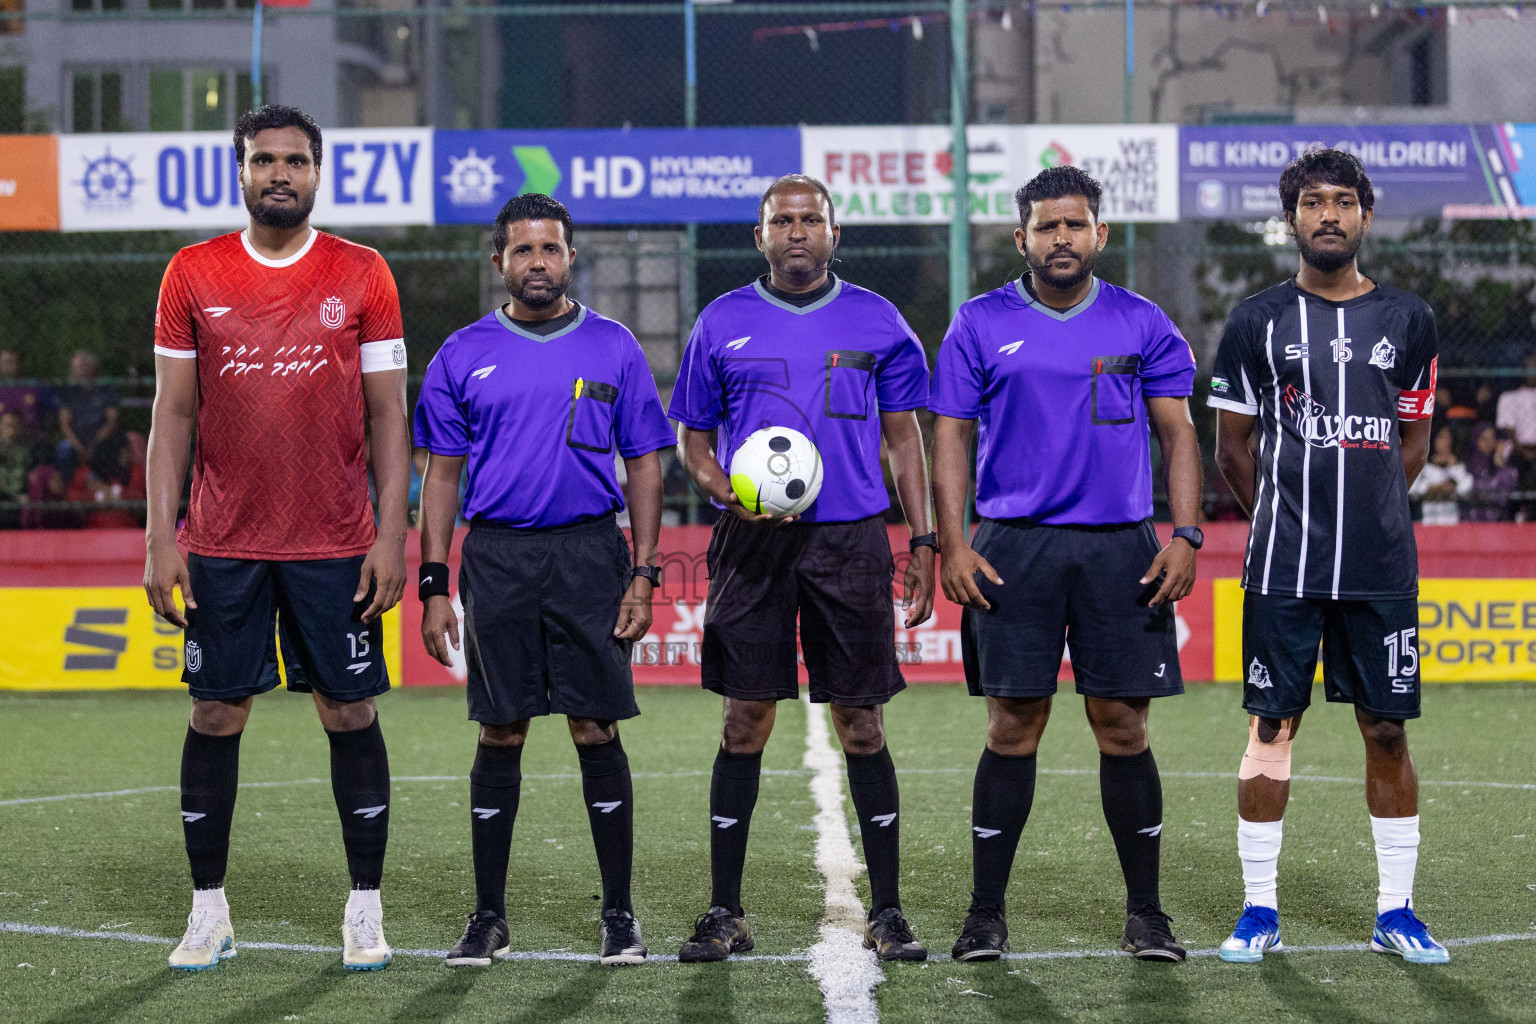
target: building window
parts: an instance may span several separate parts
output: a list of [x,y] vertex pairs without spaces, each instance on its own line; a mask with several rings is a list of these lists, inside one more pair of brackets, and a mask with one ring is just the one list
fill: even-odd
[[123,9],[123,0],[71,0],[71,8],[76,11],[114,11]]
[[223,130],[232,128],[237,117],[252,106],[254,92],[249,72],[221,69],[172,70],[163,69],[149,72],[149,129],[154,131]]
[[25,103],[25,67],[0,67],[0,134],[18,134],[26,131]]
[[75,132],[113,132],[126,130],[123,97],[123,74],[118,71],[92,69],[73,72],[70,77],[71,105],[70,129]]

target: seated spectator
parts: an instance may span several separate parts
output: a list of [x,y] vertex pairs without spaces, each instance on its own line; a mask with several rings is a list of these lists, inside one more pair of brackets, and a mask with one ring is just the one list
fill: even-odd
[[63,438],[56,447],[55,462],[64,480],[72,480],[78,467],[90,462],[96,448],[117,431],[119,398],[115,389],[97,383],[101,361],[95,354],[81,349],[72,357],[70,365],[70,384],[59,398],[59,424]]
[[30,433],[44,428],[56,404],[51,389],[43,386],[22,383],[21,361],[18,352],[3,349],[0,353],[0,412],[15,412],[19,414],[23,425]]
[[1510,518],[1510,497],[1518,485],[1518,471],[1510,460],[1515,446],[1512,437],[1505,436],[1491,423],[1484,421],[1473,428],[1470,452],[1467,459],[1467,467],[1472,477],[1472,489],[1470,505],[1465,518],[1470,521],[1503,521]]
[[1426,525],[1456,525],[1460,520],[1457,498],[1467,496],[1473,489],[1473,476],[1455,453],[1455,436],[1450,426],[1441,426],[1435,435],[1430,456],[1410,491],[1410,497],[1422,498],[1422,522]]
[[1442,383],[1436,388],[1435,407],[1442,415],[1445,420],[1456,421],[1472,421],[1478,418],[1476,408],[1457,401],[1454,392],[1447,384]]
[[27,440],[21,414],[13,410],[0,411],[0,528],[7,529],[14,528],[20,524],[19,506],[27,501],[28,477],[34,464],[32,452]]
[[[66,500],[86,503],[91,502],[144,501],[147,492],[143,465],[134,461],[132,449],[123,435],[115,433],[95,447],[89,465],[79,466],[65,494]],[[133,528],[141,524],[135,511],[122,508],[104,508],[86,512],[84,525],[89,528]]]
[[1518,470],[1524,470],[1536,464],[1536,355],[1526,357],[1525,364],[1528,372],[1524,384],[1499,396],[1494,424],[1499,428],[1511,431],[1517,446],[1513,460]]

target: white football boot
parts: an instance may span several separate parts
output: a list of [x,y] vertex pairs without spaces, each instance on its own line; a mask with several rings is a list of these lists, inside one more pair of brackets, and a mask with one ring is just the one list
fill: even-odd
[[382,970],[390,964],[392,954],[382,932],[382,909],[378,890],[353,890],[347,904],[342,929],[344,941],[343,967],[353,971],[371,971]]
[[194,910],[188,915],[188,924],[184,937],[169,957],[169,966],[175,970],[198,971],[213,969],[222,960],[236,955],[228,909],[220,889],[216,898],[202,895],[216,890],[204,890],[194,894]]

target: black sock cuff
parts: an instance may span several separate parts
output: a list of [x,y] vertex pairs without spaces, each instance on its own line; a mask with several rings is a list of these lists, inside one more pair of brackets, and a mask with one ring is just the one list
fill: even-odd
[[206,752],[225,752],[238,749],[244,731],[224,736],[218,736],[200,733],[189,724],[186,737],[186,743]]
[[850,785],[860,785],[881,784],[895,778],[894,764],[887,747],[883,746],[880,750],[871,754],[860,754],[844,751],[848,777]]
[[373,720],[366,728],[340,732],[328,730],[324,730],[333,749],[343,749],[371,746],[377,744],[382,745],[383,739],[378,717],[376,714]]
[[478,743],[476,757],[470,773],[471,784],[493,788],[513,788],[519,786],[522,779],[520,766],[523,744],[509,745],[494,745]]
[[1133,772],[1142,770],[1149,767],[1155,770],[1156,762],[1150,747],[1138,753],[1131,755],[1113,755],[1101,751],[1101,772],[1107,771],[1114,772]]
[[628,760],[619,737],[615,736],[612,740],[601,744],[591,745],[576,745],[582,775],[590,778],[610,776],[628,770]]
[[731,753],[722,747],[718,752],[713,767],[713,773],[724,778],[748,781],[759,779],[761,772],[762,751],[745,754]]
[[1036,774],[1037,755],[1033,753],[1028,755],[1006,755],[995,752],[989,748],[984,748],[980,761],[979,770],[984,770],[995,776],[1015,781],[1034,781]]

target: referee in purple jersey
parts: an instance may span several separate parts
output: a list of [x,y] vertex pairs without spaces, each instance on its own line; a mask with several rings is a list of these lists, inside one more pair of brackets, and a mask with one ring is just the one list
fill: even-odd
[[[1092,275],[1109,230],[1098,218],[1101,186],[1077,167],[1044,170],[1015,194],[1022,224],[1014,238],[1030,272],[961,306],[946,335],[933,376],[929,407],[937,416],[933,461],[943,591],[962,606],[962,654],[970,693],[987,697],[989,729],[973,786],[973,902],[952,956],[957,960],[993,960],[1009,949],[1004,898],[1013,858],[1034,797],[1037,748],[1050,712],[1065,643],[1099,750],[1101,799],[1127,885],[1127,917],[1121,945],[1142,960],[1180,961],[1185,957],[1159,901],[1159,839],[1163,821],[1161,784],[1146,733],[1150,698],[1182,693],[1173,603],[1190,593],[1195,576],[1201,480],[1198,442],[1187,405],[1196,372],[1192,351],[1170,319],[1153,302]],[[1157,430],[1175,527],[1173,541],[1162,549],[1153,528],[1149,425]],[[976,502],[981,524],[968,544],[963,517],[970,483],[969,449],[978,421]]]
[[[520,796],[520,756],[532,717],[563,714],[575,745],[602,884],[599,938],[603,965],[637,964],[647,957],[630,899],[633,840],[631,775],[616,723],[637,716],[629,654],[650,624],[662,495],[659,451],[674,441],[642,349],[630,330],[566,296],[575,257],[572,220],[565,206],[547,196],[527,193],[507,201],[493,224],[493,261],[510,294],[510,302],[447,338],[426,371],[415,414],[416,443],[430,451],[421,496],[423,638],[427,651],[447,666],[461,634],[449,593],[447,565],[464,470],[468,473],[463,505],[471,529],[463,544],[459,581],[470,720],[480,723],[478,748],[470,776],[471,835],[478,906],[446,961],[449,966],[487,966],[510,946],[504,892],[511,839]],[[625,507],[627,489],[634,558],[614,515]],[[626,462],[627,488],[617,482],[616,454]]]

